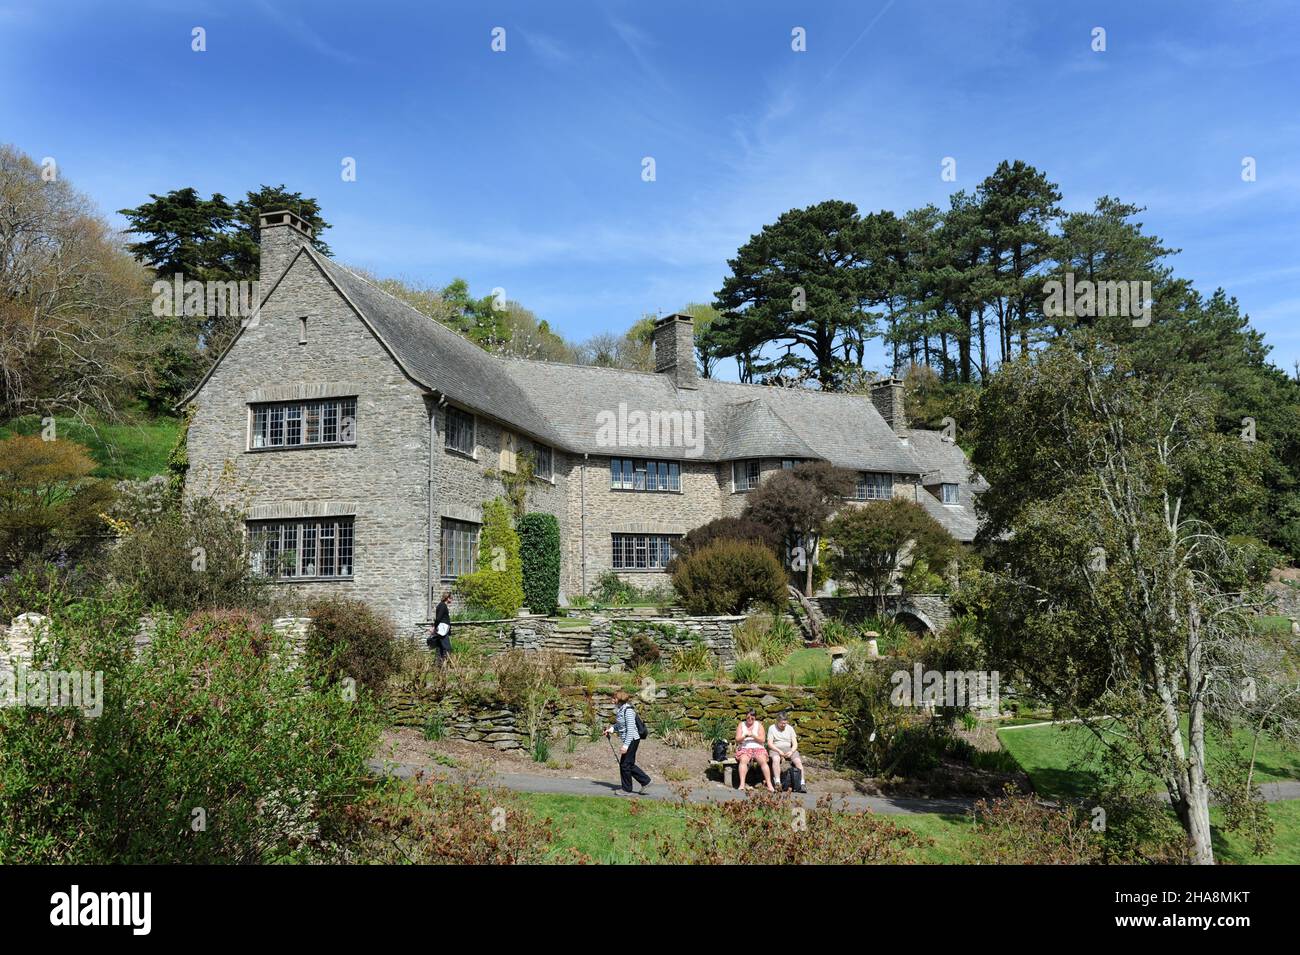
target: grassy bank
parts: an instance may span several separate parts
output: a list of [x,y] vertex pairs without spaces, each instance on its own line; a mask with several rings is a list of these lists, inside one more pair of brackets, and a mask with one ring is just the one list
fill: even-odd
[[[112,423],[94,419],[85,422],[67,417],[56,417],[55,432],[59,438],[73,441],[86,447],[98,466],[93,476],[114,480],[142,480],[165,472],[169,453],[179,433],[180,423],[176,418],[141,418]],[[0,440],[15,435],[41,435],[43,427],[41,418],[31,415],[11,420],[0,426]]]

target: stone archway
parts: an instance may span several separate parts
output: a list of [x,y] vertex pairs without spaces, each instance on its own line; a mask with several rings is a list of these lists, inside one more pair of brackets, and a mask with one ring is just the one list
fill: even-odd
[[936,632],[932,622],[922,613],[913,609],[900,609],[894,613],[893,619],[907,628],[910,632],[920,634]]

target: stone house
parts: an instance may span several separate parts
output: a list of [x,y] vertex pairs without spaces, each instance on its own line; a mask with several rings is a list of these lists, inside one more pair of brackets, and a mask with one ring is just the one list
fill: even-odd
[[732,383],[698,378],[691,318],[679,314],[660,319],[655,329],[655,374],[494,357],[311,248],[305,224],[290,211],[261,216],[261,305],[190,396],[188,495],[210,495],[245,511],[259,566],[309,594],[359,595],[409,628],[428,620],[439,593],[474,564],[483,502],[504,493],[500,473],[514,469],[521,453],[533,454],[536,476],[529,493],[529,509],[555,514],[562,532],[562,594],[585,594],[608,569],[644,587],[665,582],[671,539],[716,517],[741,513],[746,493],[773,471],[815,458],[858,471],[857,499],[902,496],[919,502],[963,541],[974,537],[973,495],[978,492],[961,449],[935,433],[907,428],[900,380],[881,380],[868,397]]

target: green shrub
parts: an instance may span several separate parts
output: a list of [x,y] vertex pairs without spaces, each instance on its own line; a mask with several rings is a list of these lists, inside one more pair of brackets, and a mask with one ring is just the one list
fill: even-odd
[[505,501],[499,498],[483,503],[483,526],[480,535],[477,570],[457,579],[456,587],[467,605],[491,611],[502,617],[513,617],[524,603],[523,575],[520,550],[520,539],[511,523],[510,509]]
[[761,649],[762,643],[770,629],[771,617],[767,615],[752,614],[739,624],[732,628],[734,649],[738,656],[748,653],[758,653]]
[[532,612],[553,615],[558,607],[560,578],[561,542],[558,521],[554,515],[543,513],[529,513],[520,520],[517,528],[520,539],[520,552],[525,602]]
[[440,710],[436,710],[430,714],[425,723],[423,733],[425,739],[431,742],[441,741],[445,737],[446,731],[446,715]]
[[735,682],[740,683],[758,683],[764,665],[761,657],[757,652],[745,653],[737,658],[732,670],[732,675]]
[[779,533],[769,525],[743,517],[724,517],[715,519],[693,529],[673,542],[674,559],[683,559],[719,540],[759,543],[778,555],[783,549]]
[[787,592],[786,574],[778,558],[767,548],[753,543],[719,540],[678,561],[672,576],[673,585],[688,612],[694,614],[736,614],[744,611],[752,604],[761,604],[775,609],[785,605]]
[[311,673],[326,686],[347,678],[355,680],[357,686],[373,693],[382,693],[389,678],[399,670],[400,654],[393,624],[362,601],[347,598],[331,597],[318,602],[310,608],[309,615],[311,619],[306,644],[306,659]]
[[678,650],[672,655],[670,667],[673,671],[681,673],[712,671],[716,666],[716,658],[712,651],[700,640],[695,640],[687,647]]
[[133,651],[140,606],[134,595],[104,593],[57,609],[37,652],[43,666],[54,670],[101,672],[104,690],[98,717],[74,709],[0,708],[0,861],[11,864],[164,864],[263,863],[304,859],[320,839],[330,840],[341,810],[351,802],[379,737],[373,708],[336,691],[306,687],[283,638],[243,617],[192,617],[185,628],[173,614],[157,617],[153,639],[137,656]]
[[728,741],[731,737],[733,727],[731,718],[718,714],[706,714],[697,719],[696,732],[708,743],[718,740]]
[[644,633],[635,633],[630,640],[631,656],[628,664],[634,669],[644,666],[652,667],[657,664],[661,656],[660,648],[652,638]]
[[196,498],[165,510],[148,522],[120,530],[123,535],[107,558],[108,575],[122,586],[137,591],[147,605],[187,614],[201,608],[222,607],[265,608],[273,596],[266,580],[253,574],[244,518],[237,510],[225,508],[210,498]]
[[594,596],[597,602],[605,605],[620,606],[628,605],[637,602],[641,597],[641,592],[636,586],[623,580],[617,573],[611,570],[606,570],[598,577],[595,586]]

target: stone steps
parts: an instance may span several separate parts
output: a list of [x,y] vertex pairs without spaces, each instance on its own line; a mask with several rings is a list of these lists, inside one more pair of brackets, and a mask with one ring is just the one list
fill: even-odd
[[582,666],[596,663],[591,653],[592,638],[590,626],[568,630],[556,630],[546,635],[540,645],[540,650],[558,653],[572,658],[576,665]]

